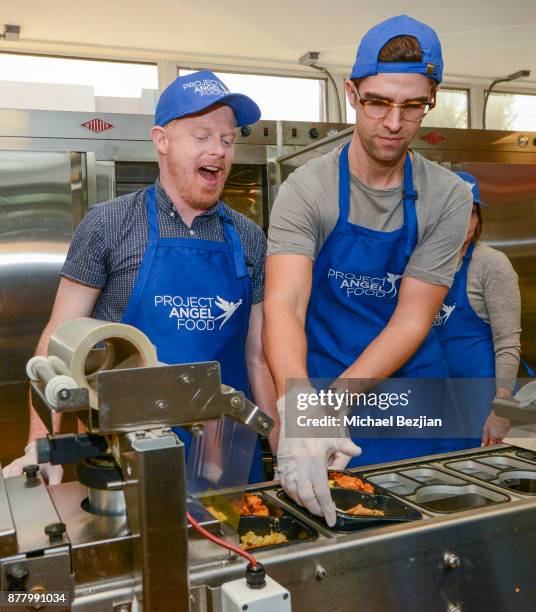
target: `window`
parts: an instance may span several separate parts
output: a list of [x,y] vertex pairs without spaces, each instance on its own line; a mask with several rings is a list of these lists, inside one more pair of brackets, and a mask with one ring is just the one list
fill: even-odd
[[[259,105],[262,114],[260,119],[267,120],[310,121],[316,122],[322,121],[324,116],[325,83],[324,79],[272,76],[256,74],[245,74],[225,72],[214,72],[232,92],[242,93],[249,96]],[[179,69],[179,75],[192,74],[192,70]]]
[[442,88],[438,90],[436,106],[425,118],[422,123],[423,126],[429,126],[449,128],[469,128],[468,91],[460,89],[452,89]]
[[[425,118],[422,123],[423,126],[445,127],[452,128],[468,128],[468,90],[463,90],[442,88],[438,91],[436,106]],[[350,105],[346,97],[346,105],[347,121],[350,123],[355,121],[355,111]]]
[[157,65],[15,54],[0,53],[0,97],[3,107],[8,108],[135,113],[153,114],[158,92],[158,74]]
[[486,112],[486,126],[489,129],[506,130],[525,130],[536,131],[536,95],[491,92],[488,102]]

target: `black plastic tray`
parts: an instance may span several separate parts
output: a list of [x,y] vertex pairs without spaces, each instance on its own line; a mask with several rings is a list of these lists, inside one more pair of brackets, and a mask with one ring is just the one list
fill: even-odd
[[[365,528],[381,526],[389,523],[406,522],[422,519],[422,513],[395,497],[381,487],[371,483],[359,474],[341,470],[335,470],[359,478],[373,487],[373,493],[367,493],[350,489],[335,487],[330,489],[336,508],[336,525],[328,528],[334,531],[346,532]],[[291,499],[281,488],[276,494],[279,498],[322,525],[326,526],[324,518],[311,513]],[[347,514],[343,511],[352,507],[360,503],[365,507],[384,511],[384,516],[360,516]]]
[[262,551],[291,545],[296,543],[315,540],[318,536],[315,531],[290,515],[285,515],[281,517],[245,516],[241,516],[238,526],[238,533],[239,537],[246,534],[248,531],[252,531],[261,536],[267,535],[271,532],[280,532],[287,536],[288,542],[266,546],[251,548],[247,549],[249,552]]

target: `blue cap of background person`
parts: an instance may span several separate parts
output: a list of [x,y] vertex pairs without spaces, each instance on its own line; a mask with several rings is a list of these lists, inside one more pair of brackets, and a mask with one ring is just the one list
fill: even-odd
[[155,113],[155,125],[163,126],[173,120],[201,112],[216,104],[224,104],[232,108],[236,117],[237,127],[253,124],[260,119],[261,112],[257,104],[250,97],[237,93],[231,93],[224,83],[211,71],[199,71],[175,79],[162,93],[158,101]]
[[473,203],[487,208],[487,204],[486,204],[481,201],[479,185],[477,179],[471,174],[466,172],[460,171],[456,171],[455,174],[461,178],[465,182],[470,186],[472,192],[473,198]]
[[[381,73],[411,73],[422,74],[439,83],[442,79],[443,67],[441,44],[437,35],[431,27],[406,15],[400,15],[386,20],[371,28],[363,37],[357,51],[356,60],[349,79],[363,78]],[[380,62],[378,58],[383,46],[392,39],[400,36],[411,36],[416,38],[422,51],[422,62]]]

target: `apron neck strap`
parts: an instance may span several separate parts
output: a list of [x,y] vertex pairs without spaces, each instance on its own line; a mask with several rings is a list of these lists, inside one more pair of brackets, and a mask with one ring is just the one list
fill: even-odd
[[405,254],[408,261],[418,241],[418,225],[415,207],[415,203],[418,198],[418,192],[414,189],[413,178],[413,173],[411,157],[408,150],[405,157],[404,166],[403,191],[402,195],[404,211],[404,220],[408,233]]
[[[418,193],[414,189],[411,157],[408,151],[405,158],[404,169],[403,192],[404,220],[408,233],[408,237],[405,250],[406,258],[409,259],[418,241],[418,225],[415,207],[415,202],[418,198]],[[348,151],[350,143],[347,143],[343,148],[339,157],[339,213],[338,224],[343,224],[348,221],[350,201],[350,177]]]
[[148,223],[148,242],[153,245],[158,240],[159,234],[157,214],[156,193],[154,185],[153,185],[146,190],[146,200]]
[[338,224],[343,224],[348,222],[350,198],[350,177],[348,152],[350,143],[347,143],[341,151],[339,158],[339,215]]
[[217,214],[222,222],[224,234],[226,242],[230,244],[232,249],[237,278],[242,278],[248,275],[247,267],[245,261],[244,254],[240,238],[233,222],[221,202],[218,202],[217,207]]

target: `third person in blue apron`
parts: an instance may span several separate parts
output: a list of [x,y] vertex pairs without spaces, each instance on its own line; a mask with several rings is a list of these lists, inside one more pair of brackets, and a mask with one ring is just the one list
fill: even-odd
[[[494,397],[510,398],[514,389],[520,360],[521,305],[518,276],[505,254],[480,242],[483,224],[482,209],[486,204],[482,202],[477,178],[466,172],[455,172],[471,190],[473,205],[471,219],[466,238],[460,254],[459,267],[452,286],[434,322],[434,328],[439,336],[448,365],[450,376],[456,379],[473,379],[453,382],[459,406],[472,446],[500,444],[510,428],[510,421],[494,414],[490,403]],[[528,376],[534,376],[532,369],[528,368]]]

